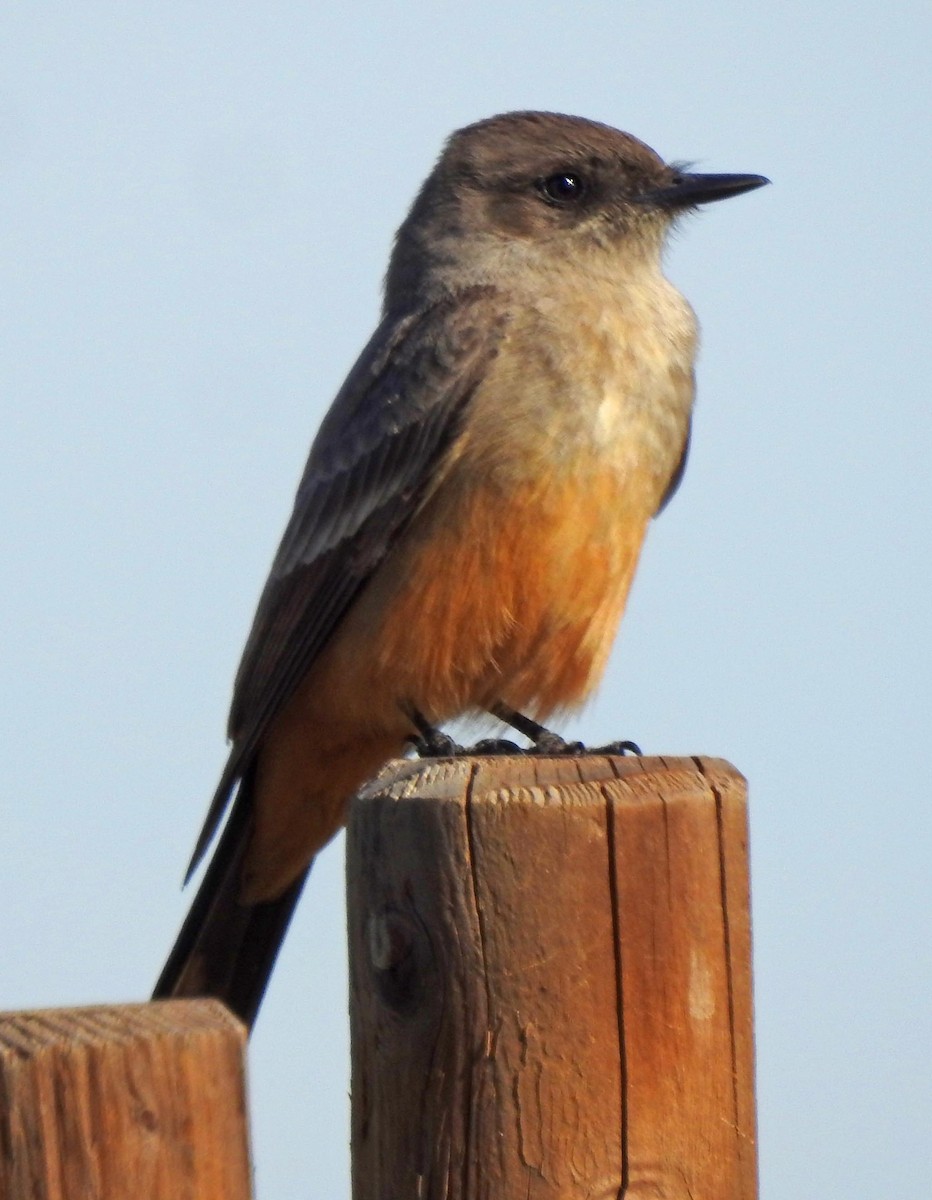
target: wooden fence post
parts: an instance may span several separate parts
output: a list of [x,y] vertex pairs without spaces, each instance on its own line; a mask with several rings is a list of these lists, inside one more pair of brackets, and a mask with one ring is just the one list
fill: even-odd
[[745,788],[735,769],[715,759],[590,758],[470,759],[396,765],[353,804],[347,860],[351,983],[353,1200],[567,1200],[599,1197],[632,1200],[750,1200],[757,1195]]
[[246,1030],[218,1001],[181,1000],[144,1004],[52,1010],[0,1014],[0,1200],[249,1200],[251,1190],[243,1063]]

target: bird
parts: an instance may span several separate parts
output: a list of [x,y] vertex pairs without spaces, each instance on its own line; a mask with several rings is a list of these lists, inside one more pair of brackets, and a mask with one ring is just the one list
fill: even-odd
[[545,720],[580,706],[600,681],[621,617],[647,527],[679,486],[689,446],[698,329],[693,309],[662,272],[667,233],[682,214],[769,183],[759,174],[704,174],[664,160],[641,140],[602,123],[565,114],[524,111],[492,116],[452,133],[396,235],[385,279],[381,319],[319,427],[236,674],[228,730],[231,748],[191,861],[186,883],[216,838],[209,865],[155,988],[154,998],[213,995],[252,1027],[283,938],[315,856],[343,824],[349,800],[385,764],[457,716],[492,712],[534,736]]

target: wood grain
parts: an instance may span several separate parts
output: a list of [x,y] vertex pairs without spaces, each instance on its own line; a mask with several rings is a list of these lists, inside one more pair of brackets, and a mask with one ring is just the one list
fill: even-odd
[[591,757],[474,759],[396,765],[357,799],[351,812],[347,861],[351,971],[354,1200],[412,1197],[444,1200],[624,1197],[633,1200],[753,1200],[756,1185],[745,790],[734,768],[714,760]]
[[197,1000],[0,1014],[0,1200],[248,1200],[251,1192],[243,1062],[246,1029],[218,1002]]

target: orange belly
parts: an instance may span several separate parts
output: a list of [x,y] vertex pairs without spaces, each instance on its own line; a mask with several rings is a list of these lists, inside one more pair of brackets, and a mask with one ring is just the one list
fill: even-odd
[[448,482],[436,506],[368,598],[359,607],[360,624],[371,622],[369,644],[377,690],[388,689],[438,722],[471,708],[486,708],[497,701],[542,715],[580,703],[599,681],[624,605],[649,516],[643,483],[629,479],[623,486],[612,471],[557,485],[550,481],[503,496],[500,489]]

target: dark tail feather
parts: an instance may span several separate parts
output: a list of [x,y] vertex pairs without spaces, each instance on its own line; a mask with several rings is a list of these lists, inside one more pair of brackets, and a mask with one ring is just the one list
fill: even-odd
[[271,901],[247,905],[240,902],[241,872],[251,824],[248,775],[243,781],[205,875],[154,990],[153,999],[208,996],[220,999],[251,1028],[254,1022],[284,936],[308,874],[309,868],[279,897]]

